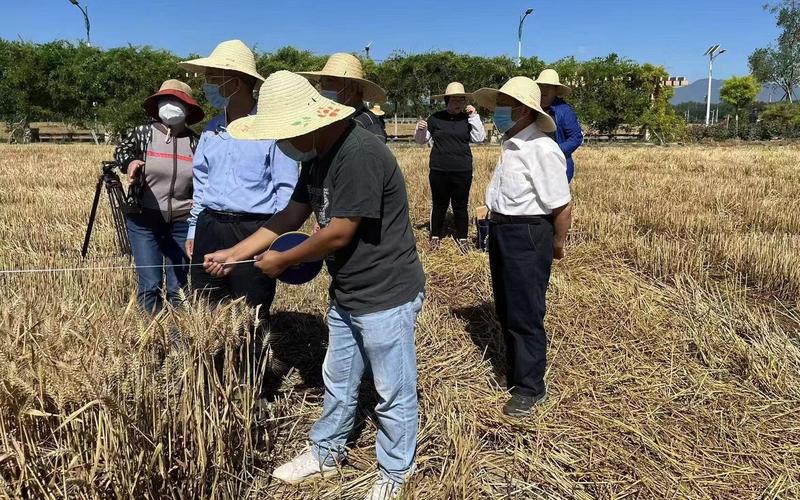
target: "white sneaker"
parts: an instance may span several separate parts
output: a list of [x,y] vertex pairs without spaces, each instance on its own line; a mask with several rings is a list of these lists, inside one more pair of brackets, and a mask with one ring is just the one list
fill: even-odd
[[369,493],[366,495],[365,500],[391,500],[397,498],[403,486],[399,485],[387,479],[380,477],[375,483]]
[[275,469],[272,474],[273,477],[289,484],[297,484],[313,478],[322,477],[327,477],[336,474],[337,470],[337,466],[330,466],[320,463],[312,448],[309,448],[289,462]]

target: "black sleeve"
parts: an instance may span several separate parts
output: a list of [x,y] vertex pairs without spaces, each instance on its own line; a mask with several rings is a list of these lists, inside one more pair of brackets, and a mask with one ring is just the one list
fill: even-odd
[[333,173],[330,217],[358,217],[374,219],[380,218],[381,214],[383,187],[383,166],[379,156],[368,148],[354,148],[344,155]]
[[148,138],[149,126],[136,126],[117,146],[114,155],[116,161],[118,162],[123,173],[127,173],[128,166],[134,160],[144,160],[143,153],[144,150],[143,145]]
[[297,183],[291,196],[291,201],[303,204],[310,204],[310,198],[308,190],[308,165],[303,164]]

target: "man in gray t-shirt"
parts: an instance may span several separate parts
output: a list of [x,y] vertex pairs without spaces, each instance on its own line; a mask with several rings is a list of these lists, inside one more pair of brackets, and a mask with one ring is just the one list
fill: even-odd
[[[396,494],[414,469],[418,420],[416,381],[415,323],[424,298],[424,276],[411,228],[404,178],[393,155],[376,136],[356,125],[349,117],[356,111],[323,97],[301,76],[280,70],[269,77],[262,86],[257,114],[231,123],[228,130],[232,137],[246,139],[276,137],[278,146],[288,156],[303,163],[301,176],[288,207],[275,215],[253,235],[232,248],[205,256],[204,268],[214,275],[224,275],[234,262],[257,256],[256,266],[270,276],[277,277],[290,266],[326,258],[332,279],[330,308],[328,313],[329,345],[323,368],[325,391],[323,414],[310,431],[311,448],[272,472],[275,478],[294,485],[316,476],[336,474],[338,465],[346,459],[346,441],[354,426],[359,384],[367,366],[371,367],[375,388],[379,396],[376,411],[379,429],[376,450],[380,474],[368,498],[389,498]],[[321,229],[295,248],[282,252],[268,251],[270,244],[281,234],[299,229],[313,211]]]
[[334,146],[325,154],[303,164],[299,180],[291,201],[311,205],[321,229],[327,227],[333,218],[359,217],[361,221],[350,243],[333,253],[328,260],[328,269],[333,279],[331,285],[331,297],[353,314],[367,314],[396,307],[414,298],[424,287],[424,276],[418,257],[408,213],[408,204],[404,178],[392,153],[368,131],[351,123]]

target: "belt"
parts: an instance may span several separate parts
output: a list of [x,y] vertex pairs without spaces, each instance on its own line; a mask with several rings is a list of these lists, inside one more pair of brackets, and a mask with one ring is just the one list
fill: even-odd
[[261,221],[268,220],[273,214],[240,213],[234,212],[220,211],[207,208],[204,211],[216,219],[222,221]]
[[515,216],[505,215],[493,212],[490,212],[488,219],[492,222],[498,224],[521,224],[540,223],[543,221],[551,221],[551,215],[533,215]]

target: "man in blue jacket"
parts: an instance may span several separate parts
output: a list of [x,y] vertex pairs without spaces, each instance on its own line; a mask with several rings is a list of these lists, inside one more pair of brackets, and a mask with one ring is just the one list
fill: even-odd
[[543,108],[556,122],[557,128],[554,138],[567,159],[567,178],[570,183],[574,175],[574,162],[571,155],[583,144],[583,134],[574,109],[563,99],[571,93],[570,88],[560,83],[559,73],[552,69],[545,69],[540,74],[536,81],[541,91],[541,104]]

